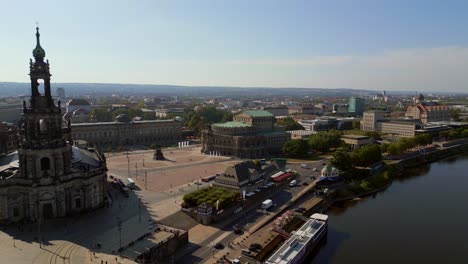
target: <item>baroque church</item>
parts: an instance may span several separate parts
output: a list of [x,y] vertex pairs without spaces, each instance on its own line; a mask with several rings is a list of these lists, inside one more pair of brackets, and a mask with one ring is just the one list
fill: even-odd
[[73,146],[70,121],[62,118],[60,100],[56,105],[51,95],[49,63],[45,58],[45,52],[40,43],[39,28],[36,28],[36,46],[33,52],[34,61],[30,59],[31,97],[28,104],[23,100],[23,114],[18,129],[18,151],[4,157],[0,158],[0,222],[5,223],[23,221],[40,221],[44,219],[69,216],[96,209],[103,206],[107,201],[107,169],[104,155],[92,149],[82,149]]

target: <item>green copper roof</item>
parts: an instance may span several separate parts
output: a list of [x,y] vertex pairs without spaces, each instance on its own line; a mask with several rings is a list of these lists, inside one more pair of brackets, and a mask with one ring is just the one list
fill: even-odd
[[323,172],[329,172],[329,173],[333,171],[336,171],[337,169],[331,165],[327,165],[320,171]]
[[241,122],[231,121],[232,122],[220,123],[214,124],[211,126],[220,127],[230,128],[241,127],[250,127],[252,126]]
[[244,113],[250,116],[255,117],[273,117],[273,114],[267,111],[263,110],[250,110],[248,111],[244,111]]
[[35,59],[43,60],[45,56],[45,52],[43,48],[42,48],[40,44],[40,40],[39,27],[36,27],[36,37],[37,43],[35,49],[33,51],[33,55]]

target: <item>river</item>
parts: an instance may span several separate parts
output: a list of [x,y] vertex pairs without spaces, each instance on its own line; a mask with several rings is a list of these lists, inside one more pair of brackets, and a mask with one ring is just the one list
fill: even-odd
[[468,154],[440,161],[411,170],[407,170],[404,178],[395,180],[389,188],[373,196],[357,201],[349,202],[342,206],[336,206],[328,210],[329,220],[328,238],[315,257],[309,263],[319,264],[324,263],[371,263],[375,264],[392,263],[468,263]]

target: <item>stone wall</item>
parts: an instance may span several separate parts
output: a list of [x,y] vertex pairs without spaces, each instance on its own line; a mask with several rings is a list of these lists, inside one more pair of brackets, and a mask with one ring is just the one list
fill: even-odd
[[174,229],[169,229],[174,231],[174,235],[169,238],[165,240],[160,242],[144,253],[137,257],[136,261],[140,263],[158,263],[175,253],[177,250],[187,244],[188,244],[188,232]]

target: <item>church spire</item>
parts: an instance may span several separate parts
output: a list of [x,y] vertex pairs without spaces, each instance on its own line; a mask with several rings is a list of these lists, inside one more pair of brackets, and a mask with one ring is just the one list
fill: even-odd
[[43,61],[45,56],[45,52],[43,48],[41,47],[40,42],[40,38],[39,27],[36,27],[36,46],[34,50],[33,51],[33,55],[36,61]]

